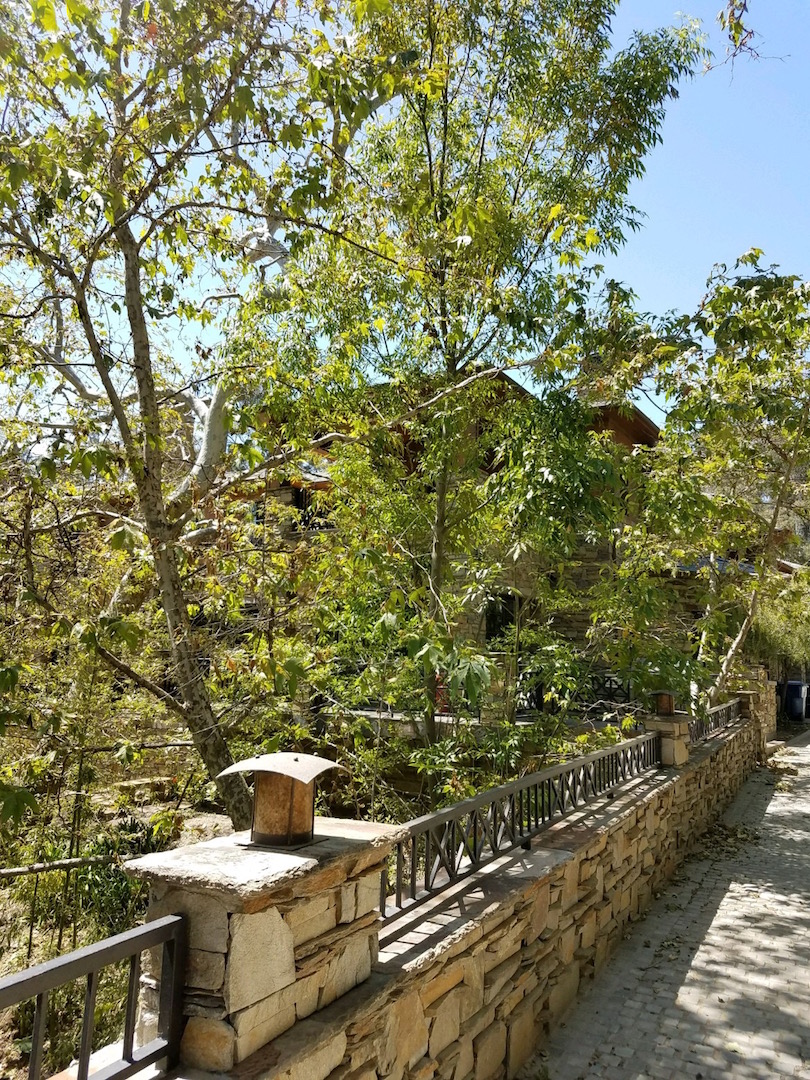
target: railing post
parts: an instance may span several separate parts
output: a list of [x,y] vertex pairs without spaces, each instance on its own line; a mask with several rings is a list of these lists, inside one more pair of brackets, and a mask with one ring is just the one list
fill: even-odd
[[658,731],[661,741],[661,761],[664,766],[682,767],[688,762],[690,741],[688,713],[676,713],[672,716],[665,716],[655,715],[645,718],[645,726],[648,731]]
[[176,936],[164,943],[162,961],[162,975],[159,1032],[167,1040],[167,1068],[174,1068],[179,1064],[181,1039],[183,1031],[183,992],[185,980],[187,953],[187,928],[185,920],[181,925]]

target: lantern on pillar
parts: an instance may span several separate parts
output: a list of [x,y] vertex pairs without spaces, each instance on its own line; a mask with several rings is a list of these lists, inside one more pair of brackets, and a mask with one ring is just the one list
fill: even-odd
[[661,690],[654,692],[653,697],[655,704],[655,711],[657,715],[664,716],[673,716],[675,713],[675,694],[670,690]]
[[235,763],[221,772],[219,776],[243,772],[254,772],[253,814],[250,843],[254,845],[268,847],[292,847],[304,845],[312,840],[314,828],[315,779],[326,770],[343,767],[329,760],[314,755],[292,752],[279,752],[254,757]]

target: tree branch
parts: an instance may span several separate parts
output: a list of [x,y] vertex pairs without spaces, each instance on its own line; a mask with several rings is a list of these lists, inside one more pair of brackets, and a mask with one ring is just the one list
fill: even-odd
[[150,679],[137,671],[128,664],[98,642],[93,646],[99,656],[112,668],[123,675],[140,688],[146,690],[161,701],[170,709],[185,720],[187,720],[187,711],[185,705]]

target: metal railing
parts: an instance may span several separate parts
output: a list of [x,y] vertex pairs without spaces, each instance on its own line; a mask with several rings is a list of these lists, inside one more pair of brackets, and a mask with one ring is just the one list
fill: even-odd
[[656,731],[543,771],[534,773],[408,823],[408,835],[396,844],[381,878],[381,910],[385,923],[450,887],[455,882],[530,840],[557,820],[623,782],[660,764],[660,738]]
[[[0,980],[0,1011],[32,998],[36,999],[28,1074],[30,1080],[40,1080],[43,1058],[48,1009],[48,995],[52,991],[79,978],[86,978],[85,1002],[79,1048],[77,1080],[87,1080],[93,1041],[95,1003],[101,969],[129,958],[130,966],[124,1017],[124,1029],[121,1060],[92,1073],[93,1080],[122,1080],[165,1058],[169,1068],[177,1064],[181,1031],[182,1007],[186,944],[185,920],[183,916],[171,915],[28,969]],[[139,1049],[134,1047],[141,951],[163,945],[160,987],[158,1037]]]
[[735,698],[727,702],[709,709],[705,716],[692,717],[689,722],[689,732],[691,743],[696,744],[706,740],[711,735],[725,728],[738,719],[741,713],[742,703],[741,699]]

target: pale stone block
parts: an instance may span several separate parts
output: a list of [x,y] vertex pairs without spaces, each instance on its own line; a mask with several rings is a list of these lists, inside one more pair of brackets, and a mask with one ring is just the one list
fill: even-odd
[[484,996],[483,982],[479,985],[467,985],[465,981],[459,988],[460,1014],[461,1023],[465,1023],[478,1012],[481,1010],[484,1004]]
[[[442,1080],[449,1077],[454,1077],[457,1073],[457,1065],[460,1053],[459,1043],[455,1043],[437,1055],[436,1061],[437,1071]],[[433,1060],[429,1058],[421,1060]]]
[[488,1004],[495,999],[499,992],[508,982],[520,966],[520,955],[514,955],[490,971],[485,977],[484,994],[484,1003]]
[[481,1005],[483,1002],[483,990],[485,974],[484,957],[480,956],[467,956],[462,958],[464,969],[463,982],[468,986],[479,991],[481,995]]
[[559,957],[563,964],[568,965],[573,959],[577,941],[577,928],[573,923],[561,933],[558,951]]
[[428,1027],[418,992],[414,990],[393,1001],[385,1015],[386,1029],[377,1064],[381,1076],[389,1076],[396,1066],[409,1067],[416,1064],[428,1052],[429,1034]]
[[425,986],[421,989],[420,994],[423,1006],[426,1008],[460,983],[465,978],[465,970],[464,963],[458,960],[428,979]]
[[186,914],[188,921],[188,948],[226,954],[228,946],[228,913],[225,907],[215,899],[203,894],[176,889],[165,892],[161,899],[150,905],[147,915],[147,922],[171,914]]
[[457,1061],[454,1079],[463,1080],[473,1073],[475,1064],[473,1042],[472,1038],[467,1037],[459,1040],[459,1056]]
[[293,902],[289,909],[283,911],[284,920],[291,929],[314,918],[327,910],[330,906],[334,906],[334,895],[328,892],[310,899]]
[[135,1038],[135,1047],[143,1047],[157,1037],[159,1018],[159,995],[157,989],[149,984],[144,985],[142,981],[139,991]]
[[662,763],[666,766],[672,766],[679,767],[685,764],[689,759],[689,752],[688,747],[684,739],[680,738],[670,738],[662,737],[661,742],[661,757]]
[[483,1031],[494,1023],[495,1019],[495,1006],[491,1004],[485,1006],[463,1023],[462,1028],[462,1034],[469,1037],[474,1040]]
[[293,1026],[296,1020],[295,1006],[291,1005],[268,1017],[262,1022],[237,1035],[234,1050],[234,1062],[239,1063],[256,1051]]
[[483,954],[484,968],[487,972],[498,966],[507,959],[517,955],[521,947],[521,941],[519,937],[516,939],[508,933],[489,945]]
[[590,948],[595,943],[597,920],[597,913],[595,908],[591,908],[584,916],[580,923],[580,948]]
[[534,1054],[537,1042],[538,1032],[534,1016],[534,1011],[532,1003],[523,1003],[513,1010],[508,1025],[507,1062],[507,1077],[514,1077],[518,1071]]
[[429,1045],[429,1054],[431,1058],[436,1058],[440,1052],[458,1039],[460,1031],[460,994],[455,990],[451,990],[446,994],[426,1009],[426,1018],[430,1026]]
[[295,983],[250,1006],[232,1014],[229,1019],[238,1037],[256,1027],[266,1024],[281,1013],[286,1013],[295,1007],[296,987]]
[[540,933],[544,934],[551,932],[557,929],[559,925],[562,912],[560,900],[550,903],[546,920],[546,929]]
[[355,920],[356,916],[356,911],[357,887],[356,882],[348,882],[340,886],[338,906],[339,910],[338,921],[341,924],[349,923]]
[[181,1063],[185,1066],[213,1071],[222,1071],[231,1069],[234,1064],[235,1034],[232,1027],[227,1022],[199,1017],[190,1017],[187,1021],[181,1042],[180,1053]]
[[506,1055],[506,1026],[498,1020],[481,1032],[474,1041],[475,1069],[474,1075],[476,1080],[488,1080],[500,1071],[504,1063]]
[[305,1057],[290,1068],[279,1080],[326,1080],[330,1073],[341,1064],[346,1050],[347,1042],[345,1033],[339,1033],[327,1042],[316,1047]]
[[345,1073],[341,1070],[347,1066],[341,1067],[330,1074],[327,1080],[378,1080],[377,1070],[371,1064],[367,1064],[353,1070],[350,1065]]
[[276,909],[272,908],[256,914],[234,914],[230,921],[230,949],[226,968],[224,995],[229,1012],[236,1012],[270,995],[295,981],[295,970],[293,934]]
[[302,979],[298,979],[292,988],[295,992],[296,1019],[301,1020],[315,1012],[318,1008],[319,992],[325,975],[317,973]]
[[409,1071],[408,1080],[431,1080],[436,1074],[437,1066],[437,1062],[429,1057],[424,1057]]
[[318,938],[336,927],[337,923],[337,910],[335,906],[328,907],[318,912],[305,921],[299,921],[292,927],[294,947]]
[[322,1008],[349,991],[367,978],[371,971],[371,953],[368,934],[359,934],[347,939],[341,950],[329,962],[327,974],[320,992],[318,1007]]
[[379,909],[380,903],[380,889],[381,877],[378,872],[373,872],[358,879],[356,883],[356,903],[355,918],[358,919],[372,911]]
[[553,1019],[559,1019],[565,1012],[575,999],[579,986],[579,968],[574,965],[562,973],[551,990],[549,996],[549,1009]]
[[550,898],[550,888],[548,884],[544,884],[539,890],[534,899],[531,909],[529,921],[530,939],[537,938],[546,928],[549,910]]
[[217,991],[223,986],[225,973],[225,957],[223,953],[192,949],[188,949],[185,982],[187,987]]

